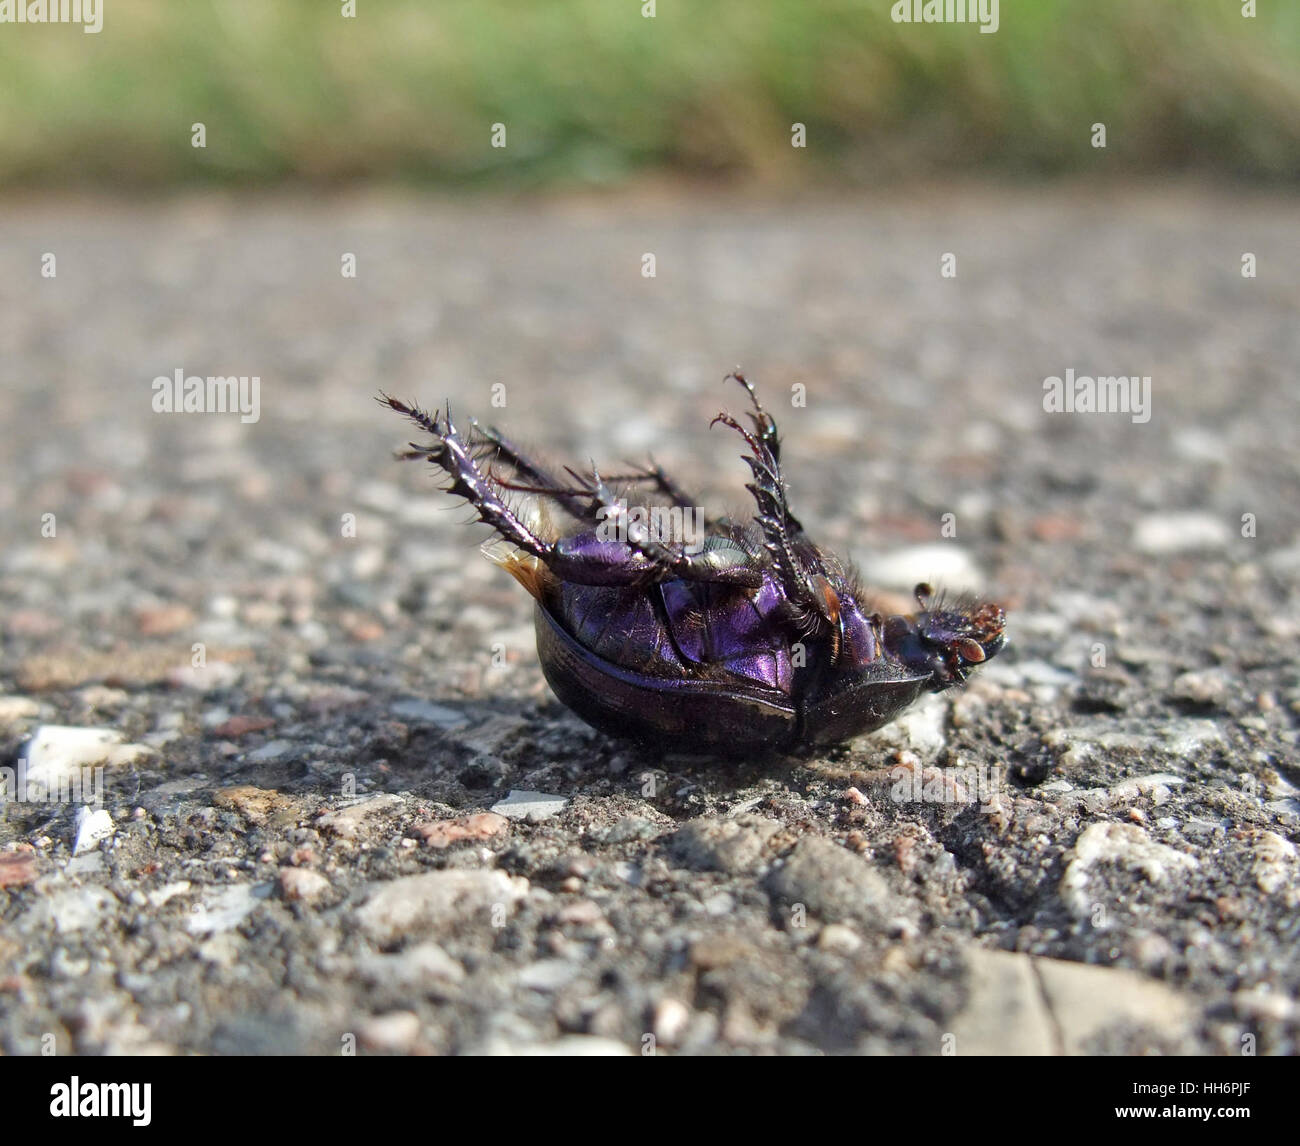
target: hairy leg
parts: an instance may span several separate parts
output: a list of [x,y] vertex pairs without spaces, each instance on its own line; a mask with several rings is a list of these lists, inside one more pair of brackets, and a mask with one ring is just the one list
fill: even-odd
[[[446,490],[467,500],[479,517],[509,543],[540,561],[560,579],[588,585],[639,585],[678,578],[753,587],[761,583],[761,575],[737,550],[713,549],[691,554],[681,545],[667,545],[650,536],[643,524],[629,517],[626,505],[617,500],[594,469],[589,479],[567,470],[578,484],[570,489],[552,484],[539,492],[570,497],[591,507],[586,515],[607,523],[614,537],[608,540],[592,533],[551,541],[538,536],[515,513],[503,498],[503,489],[512,488],[479,468],[474,445],[462,439],[451,419],[449,408],[441,418],[383,394],[380,403],[411,420],[435,440],[425,447],[414,443],[404,457],[426,460],[442,469],[451,481]],[[544,471],[529,463],[529,472],[548,479]]]

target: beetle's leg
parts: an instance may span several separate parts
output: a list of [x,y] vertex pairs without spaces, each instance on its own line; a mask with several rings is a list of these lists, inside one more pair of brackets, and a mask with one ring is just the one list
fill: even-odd
[[697,499],[688,493],[651,457],[648,466],[622,474],[605,477],[606,482],[615,485],[646,483],[653,486],[654,493],[667,497],[672,507],[702,515],[702,521],[707,532],[716,533],[724,522],[704,512]]
[[757,436],[767,447],[773,459],[779,464],[780,458],[780,441],[775,421],[760,403],[753,385],[738,368],[724,378],[724,381],[734,380],[745,388],[753,406],[753,411],[750,416],[754,424]]
[[[775,424],[754,399],[758,412],[750,415],[755,428],[752,433],[726,412],[720,413],[711,424],[722,423],[740,434],[751,452],[743,456],[755,479],[746,487],[754,497],[758,512],[756,521],[762,533],[763,543],[776,568],[788,601],[806,618],[808,630],[833,631],[838,627],[838,601],[825,578],[808,565],[801,554],[806,547],[799,524],[789,512],[786,489],[779,462],[772,449],[772,442],[775,438]],[[752,387],[739,376],[742,381],[753,398]]]
[[[734,380],[744,387],[748,394],[753,407],[750,417],[758,440],[765,445],[778,472],[780,465],[780,438],[775,420],[764,408],[758,398],[755,387],[738,368],[724,378],[724,381]],[[788,531],[792,534],[804,533],[802,524],[793,516],[787,503],[785,509],[785,517]]]
[[565,488],[550,471],[524,454],[516,445],[493,427],[485,427],[472,419],[471,426],[484,439],[482,451],[475,451],[478,457],[490,456],[493,462],[500,460],[513,469],[518,476],[526,479],[530,484],[514,483],[499,479],[498,483],[503,487],[550,497],[561,504],[567,512],[581,520],[587,519],[591,513],[590,500],[583,491]]
[[[507,481],[499,481],[503,487],[546,496],[560,502],[568,512],[581,520],[595,521],[599,504],[594,502],[582,491],[565,487],[551,472],[522,453],[518,447],[493,427],[486,427],[473,420],[472,426],[487,443],[483,453],[503,462],[532,484],[518,484]],[[614,485],[647,483],[653,486],[656,492],[667,497],[673,506],[682,509],[696,509],[698,504],[663,468],[651,459],[648,466],[622,474],[604,477],[605,482]],[[705,518],[706,526],[713,524],[711,519]]]
[[441,422],[438,415],[429,415],[415,405],[409,405],[383,394],[380,402],[410,419],[434,438],[433,445],[421,446],[411,443],[411,450],[402,455],[407,458],[423,458],[440,467],[452,479],[447,491],[465,499],[476,511],[480,520],[492,527],[507,541],[521,550],[544,561],[551,555],[553,546],[533,533],[516,515],[500,496],[498,483],[480,470],[473,457],[473,451],[460,436],[452,422],[449,406]]
[[[632,537],[604,539],[592,533],[553,542],[539,537],[521,521],[501,497],[501,484],[480,469],[474,458],[474,447],[461,438],[448,413],[439,418],[384,394],[379,402],[407,417],[435,439],[428,447],[412,444],[406,458],[423,458],[440,467],[451,478],[447,491],[462,497],[474,507],[480,520],[492,527],[510,544],[541,561],[559,579],[587,585],[639,585],[679,577],[751,587],[761,584],[761,572],[727,551],[707,550],[692,556],[640,537],[640,525],[623,522]],[[603,505],[612,506],[612,513],[626,512],[598,478],[586,479],[573,475],[580,483],[569,495],[596,504],[593,514]]]
[[696,507],[699,503],[693,498],[667,474],[665,470],[652,459],[646,467],[623,474],[605,477],[606,482],[617,484],[632,483],[645,483],[653,485],[655,492],[666,496],[675,507],[686,509]]
[[[586,490],[591,502],[591,517],[600,524],[596,532],[597,544],[621,543],[641,560],[632,562],[631,569],[638,570],[634,580],[645,583],[676,579],[726,584],[755,588],[762,583],[762,571],[755,568],[743,550],[723,546],[703,547],[696,552],[688,551],[685,540],[665,542],[655,536],[636,512],[628,507],[626,500],[617,498],[593,465],[590,478],[571,469],[566,470]],[[590,551],[590,542],[578,539],[567,539],[557,543],[557,552],[569,552],[570,541]]]
[[475,452],[480,456],[491,454],[495,459],[499,458],[514,469],[519,475],[543,486],[558,486],[558,482],[549,470],[523,453],[520,448],[494,427],[481,425],[477,419],[471,419],[470,424],[473,430],[485,442],[484,449]]
[[[581,521],[599,522],[605,519],[598,514],[602,504],[590,497],[584,478],[577,478],[583,489],[565,486],[548,470],[531,459],[494,426],[482,426],[474,421],[473,426],[489,445],[484,452],[505,463],[521,477],[528,478],[531,485],[507,481],[498,482],[508,490],[515,490],[554,499]],[[674,508],[696,510],[699,504],[653,458],[648,466],[602,478],[607,486],[638,485],[645,483],[667,498]],[[706,530],[717,524],[712,517],[703,518]]]
[[[582,520],[596,520],[595,513],[599,507],[581,493],[563,486],[548,470],[522,453],[518,447],[493,427],[485,427],[475,421],[471,425],[489,444],[484,453],[490,453],[495,461],[499,459],[532,484],[526,485],[502,481],[505,487],[550,497],[562,503],[567,511]],[[698,503],[652,458],[648,466],[622,474],[604,477],[607,484],[615,485],[648,483],[656,492],[667,497],[673,506],[682,509],[695,509]],[[706,525],[712,521],[706,518]]]

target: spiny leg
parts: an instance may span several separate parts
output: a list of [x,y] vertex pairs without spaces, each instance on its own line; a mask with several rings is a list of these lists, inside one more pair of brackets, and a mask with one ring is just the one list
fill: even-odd
[[763,543],[775,566],[789,603],[800,611],[809,631],[817,629],[834,633],[839,628],[838,599],[819,565],[808,562],[805,554],[811,547],[803,537],[802,527],[789,511],[786,489],[777,452],[779,447],[775,422],[760,404],[752,386],[740,373],[726,376],[740,382],[749,394],[755,410],[750,415],[753,433],[727,413],[720,413],[711,424],[722,423],[740,434],[751,452],[742,456],[751,469],[754,480],[746,486],[754,498],[758,512],[756,521],[762,533]]
[[[519,447],[494,427],[486,427],[473,420],[472,426],[488,444],[483,453],[503,462],[532,485],[500,480],[500,484],[506,488],[552,497],[563,504],[566,510],[581,520],[594,520],[599,505],[586,496],[585,492],[565,487],[549,470],[523,453]],[[652,458],[647,466],[621,474],[605,476],[605,482],[611,485],[648,484],[659,494],[666,496],[674,507],[693,510],[699,504]]]
[[[590,499],[584,496],[582,491],[568,489],[546,468],[526,455],[512,442],[493,427],[486,427],[471,419],[471,426],[483,439],[482,448],[476,451],[476,459],[490,456],[489,473],[503,488],[550,497],[561,504],[571,515],[581,520],[589,519],[592,510]],[[507,481],[492,474],[491,465],[498,460],[503,462],[531,484]]]
[[465,499],[477,512],[479,519],[497,531],[507,542],[548,564],[553,548],[552,544],[535,535],[499,496],[497,483],[477,467],[472,451],[459,435],[452,421],[448,405],[442,423],[437,415],[430,415],[413,404],[409,405],[382,393],[380,403],[405,416],[433,437],[434,443],[428,447],[410,443],[411,449],[402,455],[409,459],[423,458],[440,467],[452,479],[447,491]]
[[[755,569],[742,549],[721,547],[703,548],[696,552],[688,551],[685,539],[667,542],[656,536],[636,511],[642,507],[629,508],[625,499],[617,498],[593,464],[590,478],[569,468],[565,469],[591,500],[593,519],[599,523],[595,544],[607,543],[611,538],[629,547],[653,564],[653,575],[644,578],[648,582],[676,579],[717,583],[756,588],[761,584],[761,571]],[[580,548],[594,544],[588,538],[577,538],[566,543]]]
[[765,443],[774,460],[779,464],[780,458],[780,442],[775,421],[765,410],[758,398],[755,389],[739,368],[725,376],[724,381],[734,380],[744,387],[748,394],[754,409],[750,416],[754,423],[756,433],[760,441]]
[[[647,466],[621,474],[606,476],[605,481],[611,485],[646,484],[653,487],[653,493],[667,498],[671,506],[684,512],[699,513],[706,533],[717,533],[725,520],[716,518],[702,509],[697,498],[688,493],[651,457]],[[645,504],[644,500],[639,498],[640,504]]]
[[[757,395],[755,388],[739,368],[724,377],[724,382],[734,380],[744,387],[748,394],[753,407],[750,417],[754,425],[756,436],[766,447],[776,468],[780,468],[780,438],[775,420],[763,407]],[[804,532],[803,527],[790,511],[787,503],[785,510],[785,516],[788,530],[793,534],[800,534]]]
[[507,542],[542,562],[557,578],[577,584],[618,586],[646,584],[676,578],[717,582],[754,587],[761,582],[761,573],[725,554],[708,551],[696,555],[656,542],[641,523],[628,519],[626,505],[615,499],[594,469],[590,480],[568,471],[580,485],[563,493],[594,502],[597,511],[604,507],[603,519],[613,519],[622,535],[609,541],[591,534],[551,542],[536,535],[516,515],[500,496],[501,483],[482,471],[474,458],[474,446],[461,438],[452,422],[449,407],[442,418],[383,394],[380,403],[405,416],[435,439],[432,445],[422,446],[412,443],[404,458],[425,459],[441,468],[451,480],[447,491],[463,498],[476,510],[479,519],[497,531]]
[[633,483],[646,483],[654,487],[654,491],[667,497],[675,507],[685,509],[698,507],[698,502],[688,494],[666,472],[663,468],[651,459],[648,466],[619,475],[608,476],[605,480],[614,484]]

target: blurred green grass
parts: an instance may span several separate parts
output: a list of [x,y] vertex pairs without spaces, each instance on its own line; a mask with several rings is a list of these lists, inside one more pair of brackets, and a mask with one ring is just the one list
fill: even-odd
[[[841,179],[856,183],[977,170],[1014,176],[1101,171],[1113,177],[1186,168],[1278,182],[1300,177],[1300,3],[1260,0],[1258,17],[1243,19],[1237,0],[1001,0],[999,31],[982,35],[975,25],[903,25],[890,21],[890,1],[658,0],[655,18],[642,17],[640,0],[357,0],[357,18],[342,18],[337,0],[104,0],[104,30],[91,36],[74,26],[0,25],[0,186],[40,188],[384,180],[437,184],[518,186],[604,184],[644,170],[792,183]],[[1092,123],[1107,124],[1107,149],[1090,147]],[[806,124],[808,148],[790,147],[791,124]],[[490,147],[491,124],[507,125],[507,147]],[[207,148],[190,147],[193,122],[206,124]]]

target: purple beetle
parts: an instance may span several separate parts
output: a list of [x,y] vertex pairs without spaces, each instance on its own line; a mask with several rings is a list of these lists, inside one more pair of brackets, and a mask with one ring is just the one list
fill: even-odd
[[[777,428],[742,373],[728,375],[748,390],[752,431],[724,412],[714,419],[739,433],[746,445],[757,515],[750,523],[706,519],[694,538],[684,526],[696,512],[692,501],[658,465],[618,476],[584,475],[566,467],[567,484],[530,459],[497,431],[474,423],[463,437],[450,420],[382,394],[381,403],[408,417],[434,439],[400,456],[427,459],[450,477],[449,492],[465,498],[505,544],[489,554],[534,596],[538,655],[546,678],[559,699],[591,725],[609,734],[679,752],[726,755],[813,752],[875,729],[895,717],[926,691],[940,691],[956,684],[1003,647],[1005,617],[1001,606],[965,599],[945,604],[924,584],[916,586],[918,613],[885,617],[865,610],[863,593],[841,562],[812,543],[787,505]],[[540,511],[527,519],[508,504],[504,490],[522,491],[576,520],[573,531],[558,531]],[[643,506],[614,495],[613,485],[644,489]]]

